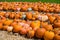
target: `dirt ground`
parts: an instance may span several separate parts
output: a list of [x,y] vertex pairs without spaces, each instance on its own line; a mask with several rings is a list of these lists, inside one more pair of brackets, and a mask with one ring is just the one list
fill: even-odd
[[6,31],[1,31],[0,29],[0,40],[39,40],[41,39],[36,39],[32,38],[32,39],[25,37],[25,35],[21,35],[17,33],[8,32]]

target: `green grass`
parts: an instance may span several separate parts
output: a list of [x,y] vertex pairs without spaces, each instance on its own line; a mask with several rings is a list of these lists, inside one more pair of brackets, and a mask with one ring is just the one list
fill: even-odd
[[0,2],[3,1],[2,2],[6,1],[11,2],[15,2],[13,1],[18,2],[22,2],[20,1],[25,2],[40,2],[38,1],[45,2],[56,3],[60,3],[60,0],[4,0],[0,0]]

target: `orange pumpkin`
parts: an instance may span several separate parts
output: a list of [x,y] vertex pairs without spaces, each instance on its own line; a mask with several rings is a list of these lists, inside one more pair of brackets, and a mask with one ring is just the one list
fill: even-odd
[[17,22],[13,22],[12,21],[11,26],[15,27],[13,26],[17,25]]
[[0,21],[0,31],[3,27],[3,25]]
[[27,34],[27,37],[31,38],[34,37],[35,31],[33,30],[29,30]]
[[15,16],[15,13],[13,12],[11,13],[10,13],[9,17],[12,18],[16,17]]
[[60,28],[54,28],[53,30],[56,35],[60,30]]
[[15,25],[13,29],[13,33],[14,32],[18,33],[21,29],[23,27],[20,25]]
[[6,18],[5,17],[1,17],[1,21],[3,24],[6,20]]
[[3,30],[8,30],[6,29],[10,26],[5,25],[4,27],[3,25]]
[[47,23],[48,22],[41,22],[41,26],[47,30],[53,30],[53,29],[52,25]]
[[55,21],[56,17],[52,16],[50,16],[49,19],[50,23],[53,23]]
[[26,13],[27,20],[28,19],[32,19],[32,13],[30,12],[28,13]]
[[9,16],[11,12],[7,12],[5,15],[5,17],[9,17]]
[[4,16],[6,12],[0,12],[0,16]]
[[47,30],[53,30],[53,29],[52,25],[46,25],[46,27],[43,27]]
[[38,11],[38,5],[36,4],[34,4],[32,8],[33,10]]
[[32,21],[31,24],[30,24],[33,29],[35,28],[39,28],[40,26],[40,21],[36,20],[38,21]]
[[37,38],[43,38],[46,31],[46,29],[42,28],[38,28],[35,33]]
[[28,5],[26,4],[24,5],[22,5],[21,10],[23,11],[27,11],[28,9]]
[[43,27],[47,27],[45,26],[48,25],[48,22],[41,22],[41,26]]
[[60,20],[56,20],[54,23],[54,29],[55,27],[60,28]]
[[46,31],[44,35],[44,39],[48,39],[53,40],[55,34],[53,33],[55,32],[50,31]]
[[21,27],[20,34],[24,35],[28,33],[27,32],[28,30],[23,27],[22,29]]
[[15,16],[15,18],[20,18],[20,14],[17,13]]
[[5,25],[12,25],[10,24],[14,21],[9,19],[5,21],[4,24]]
[[54,28],[54,34],[55,32],[54,40],[60,40],[60,28]]

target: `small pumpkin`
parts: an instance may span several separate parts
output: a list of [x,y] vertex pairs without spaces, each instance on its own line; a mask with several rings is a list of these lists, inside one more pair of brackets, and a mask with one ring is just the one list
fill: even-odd
[[60,28],[54,28],[54,34],[55,32],[54,40],[60,40]]
[[15,16],[15,18],[20,18],[20,14],[18,12]]
[[57,18],[53,16],[50,16],[49,19],[50,23],[54,23],[55,19]]
[[30,12],[28,13],[26,13],[27,20],[28,19],[32,19],[32,13]]
[[55,27],[60,28],[60,20],[56,20],[54,23],[54,28],[57,28]]
[[8,32],[11,32],[13,29],[12,25],[11,27],[10,25],[7,29]]
[[53,29],[52,25],[48,24],[50,25],[46,25],[45,29],[48,30],[53,30]]
[[15,27],[13,26],[17,25],[17,22],[13,22],[12,21],[11,26]]
[[9,17],[12,18],[16,17],[15,16],[15,13],[13,12],[11,13],[10,13]]
[[4,25],[3,28],[3,30],[8,30],[6,29],[10,26]]
[[34,4],[32,8],[33,10],[38,11],[38,5],[36,4]]
[[34,37],[35,31],[33,30],[29,30],[27,33],[27,37],[31,38]]
[[22,29],[21,27],[20,34],[24,35],[27,34],[27,29],[26,29],[23,27]]
[[46,38],[52,40],[53,40],[54,36],[55,36],[54,32],[50,31],[46,31],[44,35],[44,40]]
[[13,33],[14,32],[18,33],[21,29],[23,27],[20,25],[15,25],[13,29]]
[[6,12],[0,12],[0,16],[4,16]]
[[7,19],[4,23],[4,25],[11,25],[11,24],[13,21],[14,20]]
[[0,22],[0,31],[3,27],[3,23]]
[[28,5],[26,4],[24,5],[22,5],[21,10],[23,11],[27,11],[28,9]]
[[36,20],[37,21],[32,21],[30,25],[31,25],[32,28],[39,28],[40,26],[40,21]]
[[6,20],[6,18],[2,16],[1,18],[1,22],[4,23]]
[[5,15],[5,17],[9,17],[9,16],[11,12],[7,12]]
[[46,29],[44,28],[38,28],[35,33],[36,37],[39,38],[43,38],[46,31]]

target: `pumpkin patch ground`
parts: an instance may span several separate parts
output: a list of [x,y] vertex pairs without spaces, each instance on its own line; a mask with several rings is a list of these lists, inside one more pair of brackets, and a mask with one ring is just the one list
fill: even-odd
[[36,3],[32,2],[0,2],[0,7],[1,5],[0,12],[0,40],[60,40],[60,4],[49,3],[35,2]]

